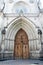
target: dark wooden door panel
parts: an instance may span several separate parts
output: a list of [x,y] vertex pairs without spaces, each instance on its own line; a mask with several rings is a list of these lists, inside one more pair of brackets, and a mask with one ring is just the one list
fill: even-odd
[[24,59],[28,59],[29,57],[29,50],[28,45],[23,45],[23,57]]
[[15,59],[20,58],[22,58],[22,45],[15,45]]

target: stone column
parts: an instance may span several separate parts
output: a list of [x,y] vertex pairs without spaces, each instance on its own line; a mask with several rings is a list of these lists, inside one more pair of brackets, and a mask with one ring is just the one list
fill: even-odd
[[43,58],[43,47],[42,36],[42,32],[39,28],[38,31],[39,36],[40,34],[40,40],[41,46],[40,57]]
[[2,58],[4,61],[4,51],[5,39],[5,34],[6,32],[5,27],[2,31],[2,42],[1,46],[2,48],[1,53],[2,51],[1,56],[2,54]]

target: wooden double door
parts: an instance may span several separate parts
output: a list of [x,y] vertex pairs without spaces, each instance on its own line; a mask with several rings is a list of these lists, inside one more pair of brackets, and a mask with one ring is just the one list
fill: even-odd
[[15,41],[14,48],[14,58],[17,59],[28,59],[30,54],[29,53],[29,46],[28,41],[28,37],[26,33],[23,29],[20,29],[17,33],[15,37]]

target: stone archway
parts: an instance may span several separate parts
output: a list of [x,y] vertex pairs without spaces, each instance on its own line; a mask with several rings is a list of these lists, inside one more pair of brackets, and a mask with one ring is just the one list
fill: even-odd
[[[25,32],[26,32],[27,37],[28,35],[29,42],[28,40],[29,48],[28,47],[30,55],[28,58],[31,57],[29,58],[34,57],[35,57],[33,51],[36,51],[36,48],[38,48],[38,42],[40,41],[35,40],[34,42],[33,39],[37,39],[37,33],[36,29],[34,25],[31,21],[31,20],[28,19],[24,17],[20,17],[12,21],[10,25],[8,27],[6,32],[6,36],[4,36],[8,39],[11,39],[11,41],[7,41],[6,39],[6,45],[10,45],[8,46],[7,47],[7,48],[11,50],[13,53],[13,59],[15,57],[16,60],[15,53],[15,48],[14,48],[16,43],[14,42],[16,41],[14,41],[19,30],[21,29]],[[32,38],[32,42],[31,40]],[[9,48],[9,47],[10,47],[11,48]],[[23,56],[22,57],[23,59]],[[20,58],[21,58],[21,57],[20,56]]]
[[28,41],[28,37],[26,33],[23,29],[20,29],[17,33],[15,37],[15,41],[14,48],[14,58],[17,59],[28,59],[30,54],[29,53],[29,46]]

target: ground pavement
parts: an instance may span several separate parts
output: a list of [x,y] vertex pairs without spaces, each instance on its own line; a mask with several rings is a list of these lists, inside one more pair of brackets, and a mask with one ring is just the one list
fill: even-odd
[[7,60],[3,61],[0,61],[0,65],[43,65],[43,61],[37,60]]

